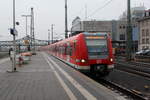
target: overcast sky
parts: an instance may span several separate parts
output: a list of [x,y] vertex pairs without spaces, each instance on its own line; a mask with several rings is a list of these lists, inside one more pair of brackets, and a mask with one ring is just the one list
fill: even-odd
[[[64,28],[65,24],[64,17],[64,0],[16,0],[16,20],[21,23],[20,24],[17,28],[18,32],[18,37],[16,38],[20,38],[25,36],[25,18],[20,16],[26,14],[30,14],[30,8],[32,7],[34,8],[35,18],[35,37],[39,39],[46,40],[48,36],[48,29],[52,28],[51,27],[51,24],[55,24],[54,29],[55,36],[59,36],[64,34]],[[76,16],[78,16],[83,20],[84,20],[86,15],[85,13],[87,10],[87,13],[88,19],[107,20],[118,19],[122,12],[126,10],[127,0],[78,0],[68,0],[68,19],[69,29],[70,29],[72,21]],[[12,40],[12,36],[9,34],[9,30],[8,29],[12,27],[12,1],[14,0],[1,0],[0,5],[0,41],[5,40]],[[147,9],[150,8],[150,0],[131,0],[131,5],[132,7],[139,6],[144,4]],[[29,33],[29,25],[28,23],[28,35]]]

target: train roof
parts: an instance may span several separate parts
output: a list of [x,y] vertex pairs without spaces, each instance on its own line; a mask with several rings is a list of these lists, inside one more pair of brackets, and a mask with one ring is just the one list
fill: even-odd
[[81,33],[76,35],[68,38],[60,41],[53,44],[51,45],[55,45],[60,44],[66,42],[66,44],[69,40],[70,42],[75,40],[80,36],[83,34],[89,36],[95,36],[93,35],[98,36],[106,36],[110,33],[102,32],[93,32],[95,33],[87,32],[83,32]]
[[94,33],[88,32],[83,32],[83,34],[90,36],[95,36],[93,35],[100,36],[105,36],[109,34],[110,33],[102,32],[92,32]]

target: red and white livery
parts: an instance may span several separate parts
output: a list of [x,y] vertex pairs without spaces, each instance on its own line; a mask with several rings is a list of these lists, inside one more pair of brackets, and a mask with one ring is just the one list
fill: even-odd
[[46,48],[50,54],[54,56],[75,68],[82,71],[89,71],[93,73],[97,73],[101,75],[108,75],[110,71],[114,68],[114,63],[112,50],[112,46],[111,39],[108,33],[92,33],[84,32],[74,36],[73,36],[69,38],[58,42],[47,46],[43,48]]

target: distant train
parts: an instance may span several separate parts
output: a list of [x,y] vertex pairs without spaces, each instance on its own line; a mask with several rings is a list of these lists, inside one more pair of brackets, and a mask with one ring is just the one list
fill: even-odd
[[84,32],[77,35],[50,45],[43,47],[43,49],[48,50],[49,53],[54,56],[75,68],[81,71],[94,73],[95,74],[99,74],[103,76],[107,76],[112,70],[114,67],[114,59],[113,55],[111,39],[108,33],[92,33]]

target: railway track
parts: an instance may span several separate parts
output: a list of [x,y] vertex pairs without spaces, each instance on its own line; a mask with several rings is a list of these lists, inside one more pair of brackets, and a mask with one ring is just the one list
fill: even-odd
[[115,67],[116,69],[125,71],[139,75],[145,77],[150,78],[150,67],[148,66],[142,66],[142,67],[133,63],[127,62],[123,61],[125,62],[121,61],[116,61],[115,63]]
[[97,82],[112,90],[116,92],[116,89],[118,94],[118,92],[127,99],[132,100],[149,100],[150,98],[135,90],[128,89],[116,83],[112,82],[107,79],[103,78],[99,78],[97,75],[97,77],[89,75],[88,76],[93,79]]
[[[127,88],[123,87],[120,85],[116,83],[112,82],[106,79],[102,79],[102,81],[101,84],[105,85],[107,88],[108,86],[119,91],[122,93],[126,95],[129,96],[128,98],[130,99],[132,98],[133,100],[149,100],[149,98],[145,98],[145,96],[141,94],[140,92],[135,91],[128,89]],[[130,97],[132,97],[130,98]]]
[[144,95],[145,94],[138,91],[131,89],[129,89],[125,87],[122,86],[124,85],[119,85],[119,83],[113,82],[105,78],[101,78],[98,76],[96,76],[96,77],[90,74],[85,73],[87,74],[86,75],[92,79],[108,88],[124,97],[128,100],[149,100],[150,98],[148,96]]
[[118,59],[116,59],[115,64],[115,68],[119,70],[125,71],[131,73],[132,73],[145,77],[150,78],[150,64],[149,63],[137,62],[134,61],[126,62],[124,58],[125,57]]
[[[128,63],[139,66],[140,67],[145,67],[150,68],[150,63],[141,62],[137,61],[132,61],[128,62]],[[126,58],[121,56],[117,57],[115,57],[116,59],[114,60],[119,61],[123,61],[124,62]]]

